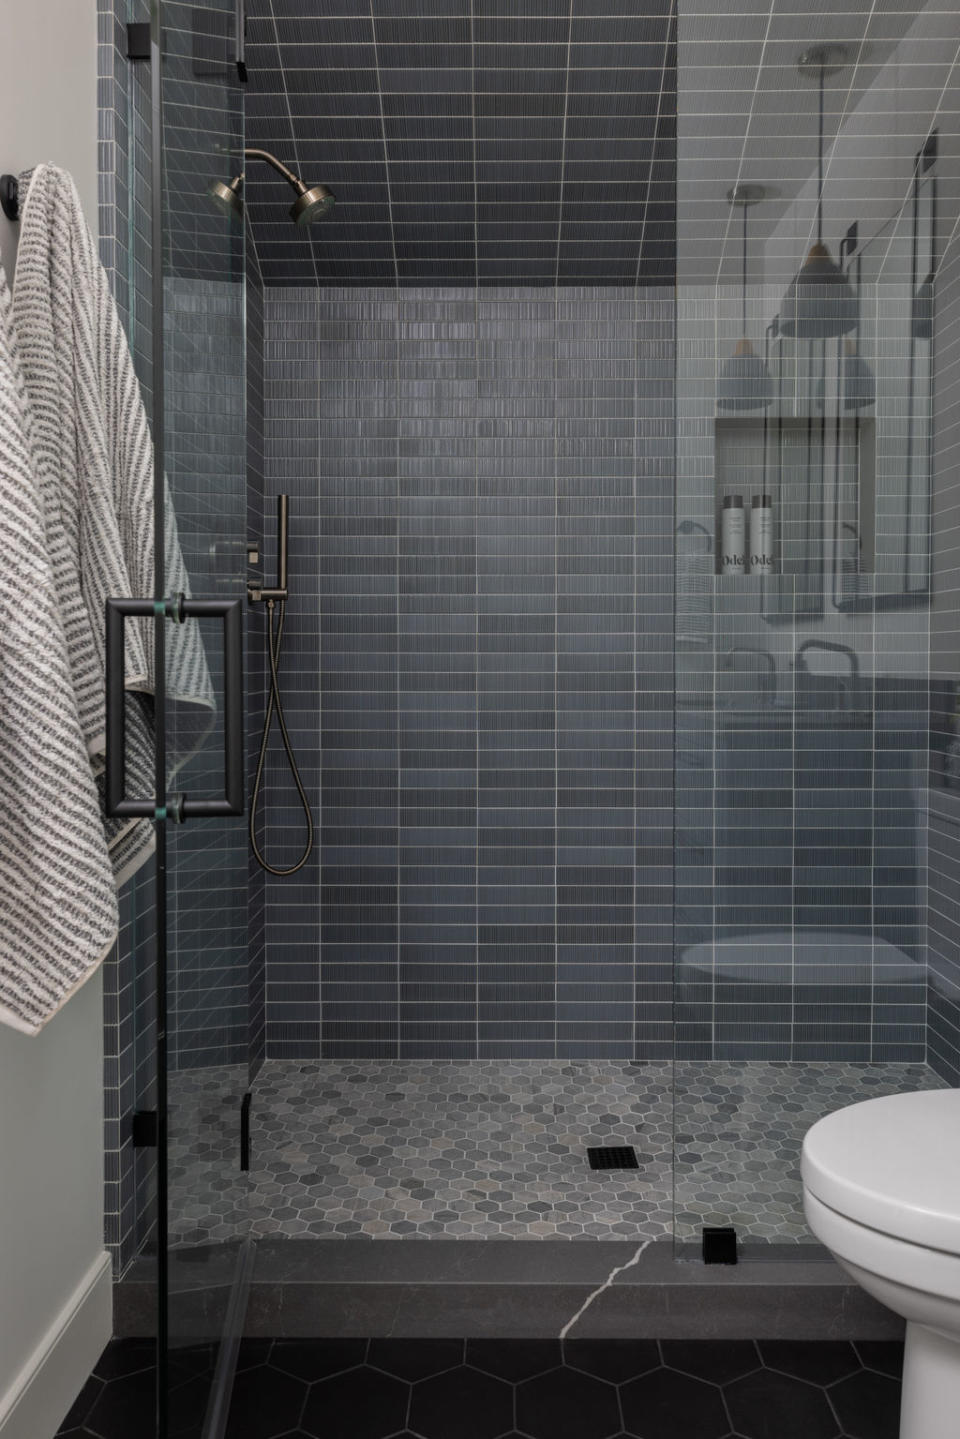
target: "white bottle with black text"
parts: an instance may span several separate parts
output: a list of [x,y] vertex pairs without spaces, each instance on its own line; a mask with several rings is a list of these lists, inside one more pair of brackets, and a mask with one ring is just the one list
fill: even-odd
[[746,551],[745,516],[742,495],[724,495],[722,507],[720,572],[724,576],[744,575],[746,571],[745,557]]
[[752,574],[769,575],[774,574],[774,551],[773,516],[771,500],[769,494],[753,495],[750,516],[750,570]]

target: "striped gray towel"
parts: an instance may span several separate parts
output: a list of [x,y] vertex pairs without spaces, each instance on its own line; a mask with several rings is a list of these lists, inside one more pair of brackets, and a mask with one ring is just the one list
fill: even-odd
[[[154,593],[153,455],[149,427],[125,334],[71,177],[53,165],[42,165],[20,179],[23,202],[13,304],[17,344],[34,425],[37,475],[50,530],[50,552],[66,630],[73,681],[82,728],[95,774],[102,774],[105,742],[105,602],[108,597],[147,597]],[[141,797],[154,793],[153,723],[154,643],[152,620],[126,620],[127,793]],[[166,675],[168,698],[214,709],[212,689],[198,623],[194,621],[167,630]],[[154,847],[153,826],[149,821],[104,820],[111,858],[118,885],[141,865]],[[190,593],[170,499],[165,506],[166,594]]]
[[77,617],[64,615],[49,548],[64,543],[54,524],[50,533],[36,482],[30,418],[11,327],[11,296],[0,267],[0,529],[5,541],[0,571],[0,1022],[28,1034],[36,1033],[96,968],[109,950],[118,931],[116,891],[75,695],[64,621]]

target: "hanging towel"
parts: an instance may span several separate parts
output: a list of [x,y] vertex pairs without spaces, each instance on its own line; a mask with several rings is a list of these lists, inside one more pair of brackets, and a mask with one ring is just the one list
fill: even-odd
[[118,925],[116,892],[93,778],[75,699],[66,636],[48,548],[44,511],[36,483],[29,416],[11,326],[11,296],[0,266],[0,528],[4,547],[0,575],[0,1022],[28,1034],[36,1033],[96,968],[113,944]]
[[[34,432],[37,475],[47,521],[48,544],[61,603],[78,710],[90,760],[102,786],[105,742],[105,602],[108,597],[147,597],[154,593],[154,535],[153,454],[147,419],[124,330],[70,175],[54,166],[41,165],[21,178],[22,210],[13,299],[14,326]],[[140,797],[154,793],[153,697],[154,691],[153,620],[127,619],[125,627],[125,671],[127,692],[127,793]],[[168,698],[214,710],[212,688],[197,621],[167,628],[166,689]],[[146,820],[103,820],[116,880],[119,885],[145,861],[154,846],[153,825]],[[167,595],[190,591],[168,494],[164,525]]]

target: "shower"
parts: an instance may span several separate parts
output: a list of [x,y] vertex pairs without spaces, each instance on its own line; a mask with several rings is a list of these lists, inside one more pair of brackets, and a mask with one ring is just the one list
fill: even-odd
[[[288,595],[288,542],[289,496],[281,493],[278,498],[277,557],[277,581],[274,587],[252,584],[247,587],[250,604],[265,603],[267,608],[268,650],[270,674],[270,686],[250,806],[249,823],[249,839],[254,856],[262,869],[278,877],[290,876],[303,868],[312,853],[314,836],[311,808],[300,775],[285,719],[279,685],[279,668]],[[304,848],[298,860],[291,866],[281,867],[270,864],[260,849],[256,835],[256,824],[270,732],[275,711],[283,745],[305,817],[306,833]]]
[[[262,160],[269,165],[289,183],[297,196],[289,212],[290,217],[297,226],[306,226],[329,216],[335,204],[336,197],[327,186],[320,184],[309,187],[294,173],[267,151],[255,148],[246,148],[243,153],[245,158]],[[226,183],[217,179],[210,182],[207,195],[227,214],[239,218],[243,213],[242,188],[245,174],[241,172]]]

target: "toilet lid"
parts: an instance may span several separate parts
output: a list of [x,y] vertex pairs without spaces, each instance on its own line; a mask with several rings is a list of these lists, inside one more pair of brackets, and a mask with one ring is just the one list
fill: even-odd
[[805,1188],[824,1204],[856,1222],[913,1243],[960,1255],[960,1089],[921,1091],[872,1099],[835,1112],[815,1123],[804,1138],[801,1173]]

